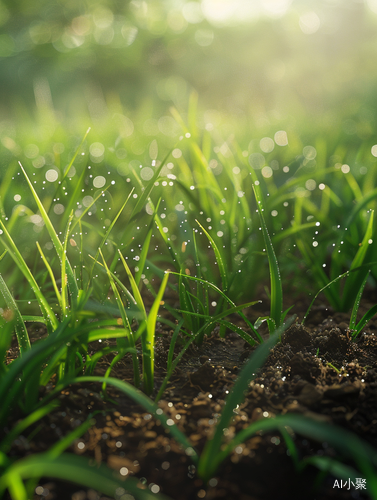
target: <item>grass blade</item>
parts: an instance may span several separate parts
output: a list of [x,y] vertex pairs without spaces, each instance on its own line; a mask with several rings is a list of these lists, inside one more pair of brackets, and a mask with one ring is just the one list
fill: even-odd
[[353,333],[352,334],[352,338],[354,339],[359,335],[361,331],[368,322],[376,313],[377,315],[377,305],[372,306],[369,310],[368,310],[357,324],[354,329]]
[[57,285],[52,269],[45,256],[42,249],[39,244],[39,242],[36,242],[38,250],[46,267],[50,277],[60,308],[62,311],[62,298],[58,288]]
[[159,166],[155,171],[153,176],[145,188],[138,200],[132,212],[130,217],[130,221],[133,220],[140,211],[145,205],[149,197],[154,185],[158,178],[161,170],[165,164],[170,155],[172,151],[171,149],[163,160]]
[[227,399],[213,437],[206,443],[198,464],[198,475],[206,481],[212,477],[221,462],[226,456],[221,449],[223,441],[224,429],[228,428],[234,414],[233,410],[244,401],[244,394],[250,382],[265,361],[271,349],[279,339],[283,331],[293,323],[295,317],[292,317],[284,324],[277,329],[274,335],[272,335],[268,341],[258,346],[249,360],[242,369]]
[[31,345],[27,330],[25,325],[21,314],[16,303],[3,278],[0,273],[0,291],[4,298],[9,311],[12,311],[12,316],[15,315],[15,329],[18,343],[21,355],[25,352],[29,350]]
[[147,316],[143,300],[142,299],[136,280],[133,276],[129,267],[127,263],[119,249],[118,248],[118,252],[120,256],[122,262],[125,269],[130,282],[135,301],[138,308],[142,315],[143,320],[147,320]]
[[96,254],[94,258],[97,261],[98,257],[100,251],[107,240],[116,222],[123,211],[129,200],[134,190],[134,187],[130,192],[128,196],[120,209],[112,221],[102,239],[100,243]]
[[134,387],[130,384],[112,377],[107,378],[95,376],[86,377],[77,377],[73,379],[67,380],[60,384],[56,389],[59,393],[65,386],[75,383],[90,383],[97,382],[101,383],[105,382],[113,386],[128,396],[134,401],[139,404],[148,412],[158,419],[171,436],[180,444],[194,463],[199,459],[197,454],[184,434],[180,431],[176,425],[168,425],[172,422],[167,422],[169,418],[163,412],[151,399],[142,392]]
[[361,298],[369,275],[369,271],[365,277],[360,287],[353,305],[352,311],[350,319],[349,328],[352,331],[354,331],[356,327],[356,323],[358,310],[360,305]]
[[272,319],[275,323],[275,327],[279,327],[281,323],[282,312],[283,308],[283,296],[282,285],[278,263],[274,249],[266,225],[263,214],[263,207],[258,187],[253,185],[254,192],[258,207],[258,212],[260,219],[262,231],[266,247],[269,265],[271,289],[271,305],[270,314]]
[[72,293],[76,298],[78,295],[78,289],[71,266],[66,256],[64,256],[64,252],[63,245],[58,237],[49,217],[34,188],[28,176],[21,163],[19,162],[22,171],[26,179],[35,201],[37,205],[45,225],[61,262],[66,258],[67,267],[67,271],[68,279],[74,288],[72,289]]
[[305,314],[301,323],[303,325],[312,307],[314,302],[320,293],[325,290],[329,287],[334,283],[345,277],[349,275],[349,271],[346,271],[346,272],[337,277],[333,280],[328,283],[317,292],[311,302]]
[[1,441],[0,447],[0,451],[6,453],[8,452],[14,440],[30,426],[42,418],[55,408],[57,404],[50,404],[36,410],[30,414],[26,417],[20,420]]
[[[121,298],[117,288],[114,281],[112,274],[109,269],[103,256],[101,249],[98,250],[102,258],[104,267],[105,267],[114,295],[116,299],[121,316],[122,320],[124,326],[128,328],[128,336],[129,343],[131,348],[135,348],[135,341],[128,318]],[[134,375],[134,382],[137,387],[140,385],[139,364],[136,352],[132,356],[133,361]],[[128,345],[124,337],[119,337],[117,342],[121,350],[127,349]]]
[[218,265],[221,278],[223,291],[226,292],[228,288],[228,282],[226,270],[225,265],[220,252],[215,242],[211,236],[199,222],[197,219],[196,222],[200,227],[205,234],[211,245],[214,251]]
[[[359,290],[366,276],[369,272],[369,270],[366,266],[364,270],[361,269],[349,276],[344,287],[342,299],[342,310],[347,312],[354,302],[356,290]],[[353,271],[357,268],[361,268],[364,264],[365,258],[373,240],[373,232],[374,212],[372,209],[365,234],[358,250],[350,266],[350,271]]]
[[14,261],[27,280],[33,291],[37,299],[43,314],[50,325],[55,329],[58,327],[58,322],[55,315],[41,291],[34,277],[14,242],[0,218],[0,226],[2,230],[1,241],[4,246],[8,251]]
[[139,480],[135,478],[129,478],[126,480],[109,468],[101,464],[94,467],[84,458],[73,454],[64,453],[58,457],[51,458],[48,453],[32,455],[13,463],[3,475],[0,479],[0,495],[8,488],[11,494],[13,500],[27,500],[28,498],[22,479],[34,478],[38,479],[44,476],[51,477],[76,483],[85,487],[97,490],[114,498],[126,497],[127,491],[137,500],[169,500],[165,495],[152,493],[149,489],[139,489]]
[[147,395],[152,394],[154,387],[154,353],[155,331],[157,316],[160,305],[167,283],[169,276],[169,272],[166,272],[157,295],[154,301],[148,316],[146,327],[146,332],[145,339],[142,335],[143,351],[143,371],[144,389]]

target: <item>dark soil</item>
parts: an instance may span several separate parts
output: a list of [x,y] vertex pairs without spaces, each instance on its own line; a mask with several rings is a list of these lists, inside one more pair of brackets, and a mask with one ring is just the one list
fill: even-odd
[[[154,418],[123,395],[110,388],[107,395],[117,403],[103,400],[99,385],[71,386],[60,394],[60,407],[42,420],[30,440],[26,434],[15,441],[10,455],[20,457],[31,453],[42,452],[85,420],[89,413],[97,410],[94,426],[68,450],[106,464],[116,470],[140,478],[140,482],[176,500],[215,499],[264,500],[271,499],[369,499],[368,491],[334,487],[336,478],[310,466],[298,474],[282,437],[277,431],[255,435],[226,460],[207,486],[197,476],[190,459]],[[228,431],[231,435],[256,420],[290,412],[301,414],[340,426],[356,434],[377,448],[377,346],[376,323],[370,322],[355,343],[351,340],[348,329],[349,316],[335,312],[324,306],[314,307],[304,326],[297,322],[283,335],[282,342],[272,350],[264,367],[252,382],[244,402],[240,407]],[[192,346],[180,362],[159,404],[185,434],[199,453],[212,432],[239,370],[253,349],[232,332],[222,339],[215,330],[200,348]],[[38,483],[44,488],[42,495],[35,494],[34,499],[55,500],[98,500],[107,498],[94,491],[44,478]],[[172,332],[160,323],[156,352],[156,388],[159,388],[165,374],[167,355]],[[317,455],[335,456],[335,452],[326,444],[295,435],[294,440],[301,458]],[[125,358],[115,366],[112,375],[132,383],[132,366],[129,359]],[[302,318],[307,305],[296,300],[294,311]],[[98,367],[97,374],[103,374],[111,361],[108,357]],[[361,314],[372,305],[366,302],[360,308]],[[262,310],[256,313],[255,317],[263,314]],[[34,332],[35,338],[42,332]]]

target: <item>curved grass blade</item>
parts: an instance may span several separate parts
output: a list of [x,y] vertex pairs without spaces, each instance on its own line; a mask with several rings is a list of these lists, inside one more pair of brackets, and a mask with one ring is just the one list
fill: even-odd
[[148,199],[161,170],[172,152],[174,148],[169,151],[159,166],[155,171],[153,176],[145,188],[138,200],[132,212],[130,218],[131,222],[145,205]]
[[374,305],[373,307],[368,310],[357,324],[353,330],[352,337],[354,340],[361,332],[361,331],[364,327],[377,312],[377,305]]
[[21,355],[25,352],[29,350],[31,346],[30,341],[26,327],[22,316],[15,301],[4,280],[0,273],[0,290],[5,300],[8,310],[13,312],[11,314],[15,316],[15,322],[14,322],[17,339]]
[[125,480],[113,470],[103,465],[99,465],[95,463],[89,462],[84,458],[73,454],[64,453],[58,457],[51,458],[48,453],[32,455],[13,463],[0,478],[0,495],[4,493],[7,488],[10,491],[12,500],[28,500],[27,492],[22,480],[27,479],[34,478],[38,479],[44,476],[51,477],[76,483],[85,487],[97,490],[114,498],[126,497],[128,492],[137,500],[170,500],[165,495],[152,493],[149,489],[139,489],[139,480],[135,478],[129,478]]
[[295,432],[316,440],[322,442],[326,442],[340,452],[353,460],[357,465],[362,473],[367,477],[368,483],[368,490],[373,492],[375,498],[377,498],[377,477],[375,469],[377,465],[377,450],[361,439],[355,434],[334,425],[325,424],[300,415],[292,414],[287,414],[256,422],[238,433],[229,444],[224,447],[215,458],[215,463],[211,464],[211,473],[205,477],[211,477],[218,466],[235,447],[244,442],[254,434],[259,431],[267,431],[284,427],[289,427]]
[[365,277],[369,272],[369,268],[362,269],[367,253],[370,247],[371,242],[373,242],[373,232],[374,212],[372,209],[365,234],[358,250],[350,266],[350,271],[360,270],[350,275],[345,284],[342,297],[342,309],[346,312],[354,303],[356,290],[359,290],[363,282]]
[[[18,358],[10,364],[6,374],[1,380],[0,389],[0,400],[2,403],[0,406],[0,426],[1,428],[13,404],[20,398],[20,394],[24,389],[28,379],[29,375],[39,368],[54,351],[58,349],[67,342],[67,336],[64,336],[63,334],[69,322],[69,318],[66,318],[59,326],[57,330],[51,334],[44,340],[34,344],[23,356]],[[22,378],[20,383],[19,378]],[[15,383],[16,380],[19,382]]]
[[248,385],[257,372],[263,365],[271,349],[279,339],[284,330],[290,326],[296,318],[292,316],[285,324],[281,325],[271,337],[265,342],[257,347],[247,363],[243,367],[234,385],[232,390],[228,396],[220,418],[216,426],[215,432],[212,439],[207,442],[201,455],[198,466],[198,475],[206,481],[212,477],[221,462],[227,455],[222,449],[224,431],[229,425],[234,415],[234,409],[243,402]]
[[206,236],[210,243],[214,251],[218,265],[221,278],[223,291],[226,292],[228,289],[228,280],[225,265],[220,252],[215,242],[211,236],[200,223],[197,219],[196,222],[200,227]]
[[101,383],[105,382],[113,386],[128,396],[134,401],[139,404],[148,412],[158,419],[171,436],[180,444],[194,463],[198,461],[198,456],[196,452],[192,447],[185,435],[181,432],[175,424],[170,425],[169,417],[165,415],[161,409],[150,398],[130,384],[112,377],[107,378],[95,376],[84,376],[66,380],[57,386],[55,390],[59,392],[68,385],[76,383],[90,383],[97,382]]
[[39,242],[36,242],[37,247],[43,261],[46,267],[50,277],[56,296],[61,310],[62,310],[62,298],[58,288],[57,285],[52,269],[45,256],[41,247],[40,246]]
[[120,256],[123,265],[125,269],[131,285],[132,291],[134,295],[134,299],[137,306],[142,316],[142,319],[145,320],[147,319],[147,316],[143,300],[142,299],[136,279],[134,278],[128,265],[122,254],[118,248],[118,252]]
[[61,262],[66,261],[68,281],[72,284],[72,289],[71,293],[76,297],[78,296],[78,289],[76,281],[70,264],[64,252],[63,245],[60,240],[43,205],[40,200],[29,178],[20,161],[19,164],[28,184],[46,227]]
[[[117,301],[118,306],[124,326],[126,326],[128,330],[128,340],[131,348],[135,348],[135,341],[128,318],[121,298],[110,271],[103,256],[101,249],[99,247],[99,252],[102,258],[104,267],[105,267],[113,292]],[[134,374],[134,380],[135,386],[139,387],[140,383],[139,364],[136,352],[132,355]],[[117,343],[122,351],[128,347],[125,337],[119,337]]]
[[94,414],[90,414],[86,420],[67,435],[62,438],[53,445],[45,454],[53,460],[62,454],[73,442],[75,440],[79,438],[91,427],[96,423],[95,419],[93,418]]
[[301,323],[303,325],[312,307],[314,302],[320,293],[330,286],[334,283],[345,277],[349,275],[350,271],[346,271],[346,272],[340,275],[333,280],[328,283],[322,288],[318,291],[312,300],[305,314]]
[[8,251],[14,261],[27,280],[33,291],[37,299],[43,314],[50,325],[55,329],[58,327],[58,322],[56,317],[50,306],[41,291],[34,277],[14,242],[0,218],[0,226],[2,230],[1,241],[4,246]]
[[[232,300],[221,290],[215,285],[205,280],[198,278],[194,276],[184,275],[187,279],[199,282],[207,286],[218,293],[219,293],[222,298],[232,306],[230,307],[236,307]],[[240,310],[238,313],[241,317],[251,329],[258,339],[261,344],[264,341],[257,331],[246,317]],[[171,271],[170,270],[171,274],[179,276],[181,274]],[[166,307],[170,312],[174,313],[174,310],[170,309],[167,305]],[[254,303],[259,303],[262,301],[254,301]]]
[[30,426],[42,418],[53,410],[57,405],[53,403],[36,410],[31,413],[21,420],[12,428],[8,434],[6,434],[5,438],[1,440],[0,447],[0,451],[6,453],[8,452],[14,440]]
[[66,178],[79,152],[81,147],[84,143],[91,129],[89,126],[85,133],[82,140],[76,150],[74,154],[66,168],[63,176],[61,180],[62,181]]
[[135,188],[132,188],[132,189],[129,194],[122,206],[112,221],[102,239],[97,250],[97,252],[94,258],[97,261],[100,251],[107,240],[116,222],[123,211],[129,200]]
[[356,327],[356,323],[358,310],[360,305],[361,298],[368,278],[370,271],[368,271],[360,287],[353,305],[349,326],[349,330],[354,331]]

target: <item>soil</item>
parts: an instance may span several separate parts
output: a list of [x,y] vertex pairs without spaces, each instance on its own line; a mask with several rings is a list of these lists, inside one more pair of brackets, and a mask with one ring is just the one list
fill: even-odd
[[[94,425],[67,450],[140,479],[140,483],[175,500],[216,499],[265,500],[270,499],[369,499],[368,490],[334,487],[337,478],[310,466],[298,473],[281,435],[277,432],[259,433],[238,448],[222,465],[213,479],[206,486],[198,477],[189,457],[153,417],[116,390],[109,388],[107,401],[101,396],[99,384],[67,387],[60,395],[60,406],[38,423],[31,435],[20,436],[13,444],[11,454],[14,458],[45,451],[54,443],[69,433],[92,412],[97,411]],[[300,322],[308,305],[306,299],[292,299],[298,319],[282,337],[282,341],[271,351],[266,363],[250,384],[248,392],[229,429],[229,433],[236,432],[256,420],[290,412],[306,415],[318,420],[335,424],[356,434],[377,448],[377,333],[377,322],[371,321],[356,341],[352,341],[348,329],[349,315],[335,312],[325,305],[314,306],[303,327]],[[180,362],[169,383],[159,405],[185,434],[200,453],[213,429],[239,371],[254,349],[232,332],[223,339],[216,328],[200,347],[191,346]],[[103,500],[107,498],[99,493],[68,483],[42,477],[34,500]],[[164,324],[159,323],[156,347],[156,393],[165,375],[167,355],[172,333]],[[301,458],[317,455],[334,456],[334,451],[328,445],[295,435],[294,441]],[[132,383],[132,365],[126,356],[113,370],[111,375]],[[112,359],[108,356],[98,365],[96,374],[103,375]],[[361,314],[376,302],[370,293],[359,309]],[[30,335],[35,339],[42,336],[44,330],[34,325]],[[267,313],[254,307],[252,319]],[[9,352],[9,360],[17,354],[14,347]]]

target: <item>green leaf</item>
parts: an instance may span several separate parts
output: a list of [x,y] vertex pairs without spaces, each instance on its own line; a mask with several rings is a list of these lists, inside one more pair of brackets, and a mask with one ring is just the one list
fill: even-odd
[[244,400],[246,391],[250,382],[264,363],[270,351],[280,337],[283,331],[293,323],[295,317],[292,317],[284,324],[279,327],[269,340],[258,346],[242,369],[230,393],[227,398],[219,421],[216,426],[215,432],[212,439],[208,440],[200,457],[198,468],[198,473],[200,477],[206,481],[212,477],[215,473],[222,460],[226,457],[229,452],[227,447],[227,453],[221,451],[222,447],[224,435],[224,429],[228,428],[234,415],[234,409],[238,407]]
[[16,264],[27,280],[37,299],[43,314],[48,322],[48,323],[52,325],[52,328],[56,329],[58,325],[57,319],[54,313],[40,289],[33,275],[22,256],[17,247],[6,228],[1,219],[0,220],[0,226],[3,232],[4,233],[0,236],[0,240]]
[[143,366],[144,388],[145,391],[148,395],[152,393],[154,388],[154,354],[155,332],[157,317],[158,312],[167,283],[169,276],[169,272],[166,272],[161,284],[158,292],[149,313],[146,326],[146,332],[145,339],[142,335],[143,359]]
[[358,270],[357,272],[353,272],[348,278],[345,284],[342,297],[342,310],[347,312],[354,302],[358,292],[366,276],[369,272],[368,268],[364,266],[364,263],[367,253],[371,246],[370,244],[373,240],[373,230],[374,212],[372,209],[364,237],[352,262],[350,267],[350,271]]
[[21,163],[19,161],[19,164],[28,184],[46,227],[61,262],[66,259],[67,266],[67,270],[68,278],[74,287],[72,293],[77,297],[78,293],[78,289],[71,266],[66,256],[64,256],[64,252],[63,245],[58,237],[49,217],[34,188],[28,176]]
[[211,245],[214,251],[218,265],[221,278],[223,291],[226,292],[228,288],[228,280],[225,265],[220,252],[215,242],[211,236],[199,222],[197,219],[196,222],[198,224],[205,234]]
[[259,187],[253,184],[254,193],[258,206],[258,213],[260,218],[261,226],[266,248],[269,264],[271,291],[271,307],[270,316],[275,323],[276,327],[280,326],[282,318],[283,302],[283,294],[280,273],[276,256],[266,225],[263,214],[263,207],[261,199]]
[[58,390],[60,391],[67,385],[75,383],[93,383],[97,382],[101,383],[105,382],[113,386],[125,394],[137,403],[141,405],[144,409],[161,422],[161,423],[167,431],[183,448],[194,463],[196,463],[198,458],[197,454],[186,437],[178,428],[175,424],[171,425],[171,421],[169,419],[157,405],[149,397],[129,383],[110,377],[108,378],[95,376],[85,377],[77,377],[73,379],[67,380],[59,386]]
[[377,314],[377,305],[374,305],[365,313],[361,319],[357,324],[354,329],[354,331],[352,334],[353,339],[355,339],[361,332],[361,331],[364,327],[375,314]]
[[16,303],[3,278],[0,273],[0,291],[4,298],[10,314],[15,317],[14,326],[15,326],[16,334],[21,355],[25,352],[29,350],[31,345],[27,330],[25,325],[21,314]]
[[114,498],[122,498],[127,492],[134,496],[136,500],[169,500],[165,495],[152,493],[149,489],[139,489],[139,480],[136,478],[129,478],[125,480],[113,470],[103,465],[99,465],[94,461],[89,461],[83,457],[65,453],[57,457],[51,457],[48,453],[31,455],[12,464],[0,478],[0,495],[8,488],[11,494],[13,500],[28,500],[26,490],[21,479],[28,479],[32,478],[39,479],[43,476],[50,477],[76,483],[85,487],[97,490]]

